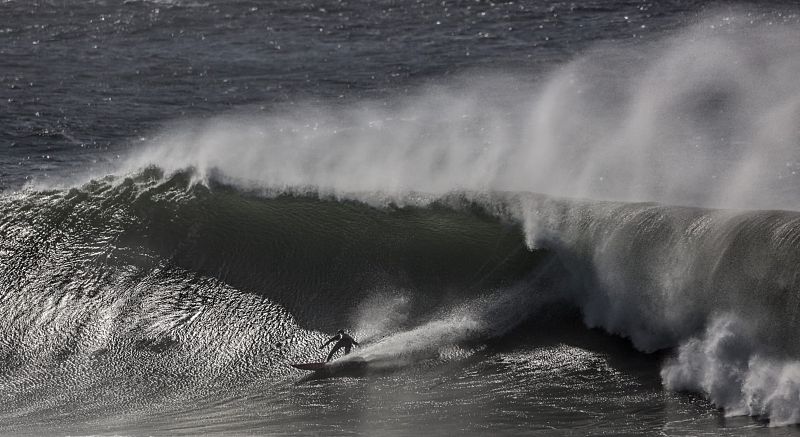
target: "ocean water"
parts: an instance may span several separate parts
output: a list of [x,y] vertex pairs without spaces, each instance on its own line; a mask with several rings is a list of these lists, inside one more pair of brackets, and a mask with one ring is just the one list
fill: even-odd
[[[800,12],[794,2],[472,1],[0,1],[0,435],[796,435],[800,420],[800,82]],[[362,343],[329,374],[310,374],[289,365],[325,359],[320,344],[342,327]]]

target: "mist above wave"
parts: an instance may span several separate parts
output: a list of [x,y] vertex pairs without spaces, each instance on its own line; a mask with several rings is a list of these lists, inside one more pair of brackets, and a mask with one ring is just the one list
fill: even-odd
[[312,187],[340,192],[429,192],[507,190],[540,192],[552,195],[630,201],[652,201],[699,206],[797,209],[800,205],[797,185],[800,169],[798,122],[800,118],[800,31],[742,14],[713,16],[669,38],[643,46],[601,46],[560,67],[540,82],[489,73],[463,77],[456,85],[423,87],[411,96],[388,101],[339,106],[296,108],[262,117],[241,113],[173,125],[131,156],[123,170],[131,172],[153,163],[169,171],[193,166],[201,177],[213,171],[241,184],[274,187]]

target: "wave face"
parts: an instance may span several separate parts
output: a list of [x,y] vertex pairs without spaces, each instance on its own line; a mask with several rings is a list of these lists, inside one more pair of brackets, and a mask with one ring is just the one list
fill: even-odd
[[[408,195],[403,204],[387,200],[380,206],[323,195],[252,192],[218,182],[197,186],[192,170],[168,175],[153,167],[133,178],[99,180],[72,190],[9,194],[2,197],[2,330],[3,388],[11,394],[4,411],[49,411],[78,403],[80,414],[127,414],[160,408],[152,397],[183,403],[216,391],[249,391],[294,375],[287,363],[317,359],[325,333],[348,325],[366,345],[351,356],[387,370],[467,357],[491,343],[531,337],[524,327],[543,318],[557,321],[555,330],[568,330],[575,311],[588,326],[626,337],[641,351],[675,350],[662,366],[662,381],[669,389],[701,391],[730,415],[746,414],[769,418],[772,424],[796,423],[798,403],[798,276],[792,269],[800,255],[800,214],[783,211],[744,212],[630,203],[580,201],[517,193],[468,193],[439,196]],[[113,407],[106,405],[109,394],[118,398]],[[360,194],[374,203],[381,196]]]
[[[8,395],[3,412],[67,410],[85,414],[100,410],[107,416],[139,409],[158,408],[154,399],[188,400],[216,391],[247,390],[296,373],[287,363],[317,360],[324,333],[350,325],[363,342],[412,329],[425,329],[426,344],[412,351],[406,341],[397,354],[419,353],[427,357],[441,348],[500,335],[528,317],[523,299],[489,298],[493,290],[508,289],[526,278],[549,257],[544,252],[527,250],[519,226],[497,218],[460,196],[408,206],[371,207],[362,203],[309,196],[279,195],[267,198],[219,184],[209,187],[191,184],[191,171],[165,177],[155,168],[133,178],[100,180],[72,190],[9,194],[2,197],[0,310],[3,336],[0,355],[3,364],[0,382]],[[517,315],[500,314],[499,305],[516,308]],[[419,328],[429,322],[432,329]]]

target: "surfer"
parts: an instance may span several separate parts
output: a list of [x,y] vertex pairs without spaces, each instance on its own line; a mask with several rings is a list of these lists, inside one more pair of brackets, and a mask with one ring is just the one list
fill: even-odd
[[327,357],[326,362],[330,361],[335,353],[341,348],[344,347],[345,351],[345,355],[349,354],[351,349],[353,345],[359,345],[359,343],[355,341],[355,339],[340,329],[337,333],[337,335],[331,338],[320,347],[320,349],[324,349],[327,345],[335,341],[337,341]]

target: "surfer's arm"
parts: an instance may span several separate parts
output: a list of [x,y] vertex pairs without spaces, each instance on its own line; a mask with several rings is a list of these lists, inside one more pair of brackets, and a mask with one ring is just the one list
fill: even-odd
[[331,338],[321,346],[320,345],[320,349],[322,349],[326,347],[326,346],[332,342],[337,340],[338,338],[338,336],[336,336]]
[[354,345],[358,346],[359,344],[358,342],[353,339],[352,342]]

